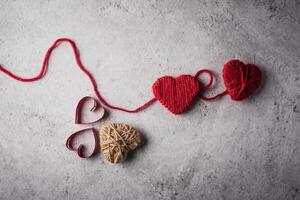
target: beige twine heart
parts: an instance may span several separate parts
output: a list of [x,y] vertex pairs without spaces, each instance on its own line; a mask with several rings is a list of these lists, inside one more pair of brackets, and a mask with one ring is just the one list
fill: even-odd
[[136,129],[129,125],[122,123],[111,123],[103,126],[100,130],[100,144],[102,153],[105,159],[112,163],[117,163],[121,162],[125,160],[128,152],[135,149],[141,142],[140,134],[138,133]]

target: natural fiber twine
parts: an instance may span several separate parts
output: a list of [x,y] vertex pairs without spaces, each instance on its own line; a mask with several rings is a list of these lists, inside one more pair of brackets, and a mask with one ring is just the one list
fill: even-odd
[[130,150],[134,150],[140,143],[141,142],[140,135],[137,131],[136,129],[129,125],[122,123],[111,123],[103,126],[100,130],[100,144],[102,153],[105,159],[112,163],[117,163],[121,162],[125,160],[127,156],[127,154]]

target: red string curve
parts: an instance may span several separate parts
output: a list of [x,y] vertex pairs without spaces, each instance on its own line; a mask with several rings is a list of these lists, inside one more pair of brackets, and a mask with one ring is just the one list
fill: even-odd
[[89,79],[93,87],[94,92],[99,101],[107,107],[112,109],[119,110],[130,113],[135,113],[145,109],[146,108],[155,101],[156,101],[156,98],[154,97],[146,102],[146,103],[142,105],[137,108],[132,110],[114,106],[110,104],[101,96],[99,91],[95,80],[91,73],[82,65],[77,47],[75,43],[75,42],[70,39],[66,38],[59,38],[53,43],[47,51],[44,58],[42,65],[42,67],[39,73],[39,74],[34,77],[30,78],[24,78],[14,74],[6,69],[4,68],[0,65],[0,71],[12,78],[18,81],[23,82],[33,82],[41,79],[46,73],[49,59],[52,52],[60,43],[65,42],[69,43],[72,47],[75,58],[77,65],[80,69]]
[[[208,84],[205,85],[203,90],[202,91],[204,92],[208,90],[211,86],[213,82],[213,76],[214,78],[212,71],[211,71],[207,69],[202,69],[198,71],[197,72],[194,77],[196,78],[202,74],[203,73],[205,73],[209,75],[209,80]],[[209,101],[225,95],[228,93],[227,90],[224,91],[216,95],[211,97],[207,97],[202,94],[200,94],[200,98],[203,100]]]

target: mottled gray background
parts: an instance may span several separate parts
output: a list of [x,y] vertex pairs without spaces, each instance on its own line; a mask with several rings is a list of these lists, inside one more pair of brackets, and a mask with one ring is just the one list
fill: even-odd
[[104,97],[110,102],[116,105],[133,108],[152,97],[151,84],[159,77],[166,74],[175,76],[184,73],[194,74],[198,69],[204,67],[214,70],[218,75],[217,82],[209,94],[213,95],[225,89],[220,74],[223,64],[233,57],[260,66],[264,75],[263,86],[253,97],[242,102],[232,102],[228,96],[213,102],[197,102],[188,113],[178,116],[173,115],[157,103],[139,114],[130,114],[111,110],[106,122],[126,122],[133,125],[143,133],[146,143],[135,152],[130,160],[122,164],[114,165],[108,163],[98,154],[93,160],[80,160],[75,154],[66,150],[63,142],[71,132],[87,126],[75,126],[73,122],[76,102],[85,95],[93,95],[89,82],[76,67],[70,46],[63,44],[53,52],[47,76],[39,82],[22,84],[0,74],[0,199],[191,199],[271,199],[300,199],[300,114],[300,62],[300,1],[188,1],[169,0],[165,1],[116,1],[112,0],[104,1],[12,1],[0,0],[0,63],[14,72],[27,77],[38,73],[45,51],[57,37],[71,37],[78,45],[84,65],[94,74]]

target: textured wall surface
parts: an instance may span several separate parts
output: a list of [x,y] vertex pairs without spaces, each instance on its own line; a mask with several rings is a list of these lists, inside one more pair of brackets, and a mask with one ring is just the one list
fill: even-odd
[[105,122],[126,122],[133,125],[143,134],[145,142],[126,163],[115,165],[109,164],[98,154],[91,160],[82,160],[65,148],[64,141],[72,131],[85,127],[73,124],[76,102],[84,95],[94,95],[88,80],[77,68],[70,47],[64,43],[53,52],[48,72],[44,79],[35,83],[21,84],[0,73],[0,199],[189,199],[271,199],[300,199],[300,11],[299,0],[281,1],[265,0],[249,1],[199,1],[185,0],[95,1],[33,1],[18,1],[0,0],[0,64],[27,78],[38,73],[46,50],[57,37],[69,37],[75,40],[80,50],[83,63],[95,76],[104,97],[113,104],[125,107],[134,108],[152,97],[151,84],[159,77],[166,74],[175,76],[183,73],[194,74],[198,69],[205,67],[216,72],[218,76],[215,86],[208,94],[212,95],[224,90],[221,75],[222,66],[230,59],[235,58],[260,66],[264,76],[263,85],[256,95],[242,102],[232,102],[228,96],[213,102],[197,101],[190,111],[175,117],[158,103],[137,114],[130,114],[109,110],[109,117],[95,125],[96,129]]

